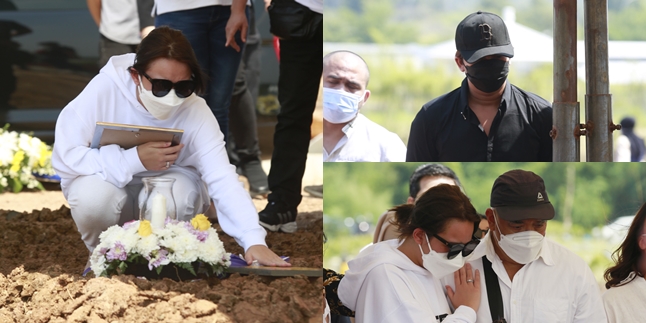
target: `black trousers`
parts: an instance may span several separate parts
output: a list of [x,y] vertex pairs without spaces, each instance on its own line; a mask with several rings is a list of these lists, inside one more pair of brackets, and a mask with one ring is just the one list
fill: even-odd
[[278,99],[281,106],[274,135],[272,160],[268,180],[271,193],[268,197],[269,201],[281,201],[291,207],[299,206],[301,200],[302,178],[304,174],[311,133],[312,115],[315,108],[322,73],[323,35],[323,28],[322,23],[318,26],[316,34],[313,38],[306,40],[280,40],[280,59],[278,91]]

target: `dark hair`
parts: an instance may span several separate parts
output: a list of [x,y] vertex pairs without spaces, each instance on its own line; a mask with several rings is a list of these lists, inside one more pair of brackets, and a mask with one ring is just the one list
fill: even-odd
[[458,186],[443,184],[433,187],[424,193],[415,204],[402,204],[390,210],[395,212],[395,221],[400,233],[399,240],[403,239],[412,235],[415,229],[420,228],[430,235],[439,233],[444,231],[449,220],[454,219],[473,222],[475,228],[480,221],[480,217],[466,195],[462,192]]
[[409,183],[409,193],[410,197],[415,198],[420,190],[420,182],[422,178],[429,176],[440,176],[449,178],[454,180],[456,185],[462,189],[461,184],[456,174],[449,168],[441,164],[424,164],[426,165],[419,166],[413,173],[410,178]]
[[162,26],[154,29],[141,41],[137,48],[135,62],[131,68],[135,70],[139,73],[145,72],[153,61],[160,58],[172,59],[178,61],[187,65],[191,71],[192,77],[195,83],[196,89],[196,94],[200,94],[204,92],[205,88],[205,78],[189,41],[179,30],[173,29],[167,26]]
[[644,277],[644,273],[640,273],[638,269],[639,262],[642,252],[638,245],[638,240],[643,232],[642,231],[643,226],[646,219],[646,202],[638,211],[628,231],[626,238],[618,249],[613,252],[612,258],[615,262],[615,265],[607,269],[604,274],[606,282],[605,286],[607,289],[625,284],[633,280],[622,282],[627,278],[631,272],[636,272],[638,276]]

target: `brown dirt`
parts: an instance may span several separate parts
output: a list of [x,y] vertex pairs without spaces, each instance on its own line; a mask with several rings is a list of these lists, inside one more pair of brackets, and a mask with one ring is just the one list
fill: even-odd
[[[225,279],[212,278],[185,282],[175,282],[167,279],[150,281],[130,276],[114,276],[110,278],[87,278],[79,276],[89,256],[65,204],[54,210],[39,207],[33,195],[23,201],[24,193],[16,194],[4,193],[0,197],[9,199],[0,202],[0,322],[256,322],[319,322],[322,315],[322,279],[301,276],[278,278],[234,274]],[[266,240],[270,248],[280,255],[290,255],[294,266],[322,267],[322,200],[305,196],[297,220],[300,229],[294,234],[268,233]],[[227,252],[242,253],[242,249],[216,225]],[[37,193],[42,200],[55,205],[60,202],[60,191]],[[265,206],[266,200],[254,199],[257,210]],[[34,211],[7,211],[17,209]],[[17,205],[18,201],[29,205]]]

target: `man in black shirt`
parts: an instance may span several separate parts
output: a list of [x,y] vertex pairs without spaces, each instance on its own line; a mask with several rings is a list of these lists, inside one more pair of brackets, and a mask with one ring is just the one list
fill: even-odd
[[479,11],[468,16],[458,25],[455,38],[457,50],[455,60],[460,70],[467,75],[460,88],[433,100],[424,105],[412,122],[408,145],[406,161],[420,162],[455,161],[552,161],[552,140],[549,134],[552,127],[552,111],[550,103],[535,94],[524,91],[508,82],[509,60],[515,54],[504,21],[495,14]]

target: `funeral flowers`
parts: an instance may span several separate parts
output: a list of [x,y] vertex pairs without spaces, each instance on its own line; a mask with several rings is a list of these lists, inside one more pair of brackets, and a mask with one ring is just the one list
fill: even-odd
[[51,163],[52,148],[37,138],[24,133],[19,133],[12,131],[8,131],[8,124],[0,129],[0,193],[9,190],[17,193],[21,191],[26,187],[31,189],[35,188],[44,189],[42,185],[33,174],[46,175],[54,175],[55,173]]
[[107,276],[125,273],[129,265],[136,264],[146,264],[150,271],[154,270],[159,274],[164,266],[171,264],[187,270],[193,274],[220,275],[231,264],[230,254],[225,252],[223,244],[208,220],[203,214],[199,214],[190,222],[180,221],[167,219],[164,228],[153,228],[148,220],[126,222],[123,226],[114,225],[101,233],[99,245],[94,249],[90,259],[92,271],[98,276]]

